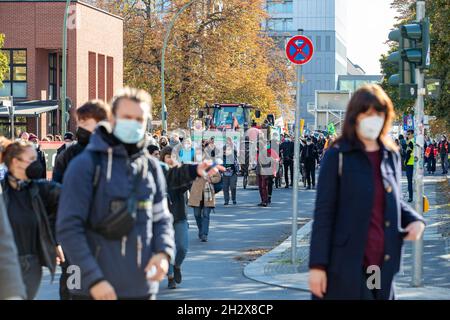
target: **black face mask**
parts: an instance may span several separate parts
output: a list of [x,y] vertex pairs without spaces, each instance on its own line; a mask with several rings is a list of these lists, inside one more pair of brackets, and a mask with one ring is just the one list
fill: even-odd
[[83,128],[79,127],[76,132],[76,134],[78,142],[79,143],[82,145],[86,145],[89,143],[90,137],[92,133],[89,131]]
[[36,161],[33,162],[26,168],[25,173],[28,178],[28,179],[33,180],[41,179],[43,175],[44,171],[44,169],[40,163],[40,162],[36,160]]

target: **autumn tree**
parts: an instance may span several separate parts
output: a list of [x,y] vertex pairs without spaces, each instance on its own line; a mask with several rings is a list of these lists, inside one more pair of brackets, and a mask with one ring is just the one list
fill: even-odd
[[[4,80],[7,73],[8,72],[9,72],[8,60],[5,54],[0,50],[0,87],[4,86],[2,81]],[[4,38],[5,38],[4,34],[1,34],[0,32],[0,49],[3,48],[4,42]]]
[[[261,29],[261,24],[266,17],[262,0],[229,0],[225,1],[199,0],[192,5],[179,17],[172,31],[166,54],[165,85],[169,122],[179,127],[185,127],[190,117],[195,117],[196,111],[207,103],[223,103],[242,102],[249,103],[260,108],[263,114],[273,113],[277,115],[281,115],[281,108],[291,108],[290,82],[295,77],[271,39]],[[129,0],[113,1],[98,0],[96,4],[124,17],[125,59],[125,82],[130,85],[146,89],[151,92],[155,102],[155,116],[159,115],[161,103],[161,86],[160,81],[162,44],[167,27],[174,16],[187,0],[160,1],[150,0],[133,1]]]

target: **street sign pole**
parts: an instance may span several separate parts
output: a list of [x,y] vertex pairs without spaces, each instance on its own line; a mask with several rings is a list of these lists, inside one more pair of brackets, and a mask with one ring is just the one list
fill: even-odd
[[[301,72],[302,72],[301,65],[297,63],[296,68],[296,85],[297,89],[296,98],[295,125],[294,124],[295,132],[294,156],[293,197],[293,210],[292,219],[291,254],[292,264],[296,264],[297,248],[297,229],[298,207],[298,191],[299,171],[300,149],[300,118],[301,102],[300,104],[301,96],[301,81],[302,77]],[[303,34],[303,30],[299,28],[298,32],[301,36]]]
[[297,229],[298,207],[298,189],[300,161],[300,130],[301,124],[300,113],[301,107],[300,103],[301,97],[301,92],[302,70],[301,65],[308,63],[312,59],[314,52],[314,47],[311,39],[303,35],[303,29],[298,30],[299,35],[294,36],[287,42],[286,49],[286,56],[292,63],[296,65],[296,81],[297,89],[296,104],[295,121],[294,126],[295,130],[294,153],[293,198],[292,230],[291,243],[291,254],[292,264],[296,264],[297,244]]
[[[415,140],[414,155],[415,163],[414,168],[415,196],[415,210],[421,215],[423,215],[423,201],[424,185],[423,181],[424,169],[423,167],[424,163],[423,155],[424,145],[424,126],[423,122],[424,116],[424,97],[425,93],[424,82],[424,73],[420,68],[416,67],[415,73],[416,81],[418,88],[418,93],[415,106],[415,114],[414,118],[415,124]],[[422,286],[423,256],[423,236],[418,240],[413,243],[413,268],[412,286],[417,287]],[[425,17],[425,1],[418,0],[416,4],[417,20],[422,22]]]
[[294,157],[293,198],[292,230],[291,245],[291,253],[292,263],[295,264],[296,262],[297,246],[297,230],[298,208],[298,191],[299,171],[300,149],[300,111],[301,107],[300,103],[301,93],[301,66],[297,64],[296,69],[297,79],[296,83],[297,89],[296,100],[295,123],[295,134]]

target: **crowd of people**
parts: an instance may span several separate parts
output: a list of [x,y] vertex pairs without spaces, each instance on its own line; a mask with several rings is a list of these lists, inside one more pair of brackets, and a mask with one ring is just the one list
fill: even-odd
[[[446,135],[442,134],[440,138],[432,138],[429,136],[425,136],[424,143],[424,170],[430,175],[434,175],[437,168],[437,163],[439,160],[442,171],[442,175],[447,175],[450,161],[449,156],[449,145]],[[408,202],[413,202],[413,179],[415,160],[414,151],[415,145],[414,130],[407,130],[406,135],[406,139],[401,133],[395,141],[400,153],[402,164],[402,168],[406,173],[408,184]]]
[[[109,104],[99,100],[89,101],[76,110],[77,130],[75,134],[68,132],[62,137],[47,137],[63,143],[56,158],[51,181],[46,179],[46,160],[36,135],[23,133],[16,142],[0,137],[0,174],[1,178],[0,215],[0,299],[34,299],[42,278],[42,267],[48,267],[53,278],[58,264],[61,268],[60,295],[61,300],[155,299],[161,281],[167,276],[169,289],[175,289],[182,281],[182,265],[187,255],[189,244],[188,207],[192,208],[198,230],[198,241],[208,242],[211,213],[217,205],[217,193],[223,190],[224,206],[237,205],[237,181],[243,165],[253,164],[261,200],[258,206],[267,207],[272,204],[273,186],[291,188],[294,182],[294,170],[299,170],[305,189],[316,189],[316,168],[321,167],[311,249],[312,292],[317,297],[324,297],[324,270],[335,262],[322,255],[332,250],[320,239],[329,239],[329,219],[343,204],[352,204],[352,212],[371,213],[369,235],[374,239],[375,247],[366,248],[365,264],[380,261],[379,225],[384,208],[383,201],[391,201],[392,207],[397,207],[398,198],[383,198],[382,191],[391,193],[399,177],[382,177],[392,188],[383,187],[381,176],[387,172],[397,172],[396,162],[383,163],[381,152],[395,160],[394,143],[384,139],[393,113],[390,99],[376,86],[355,94],[350,104],[343,135],[337,141],[333,135],[307,134],[300,139],[300,156],[297,169],[294,164],[294,142],[289,133],[277,138],[253,124],[245,140],[243,164],[242,149],[230,136],[221,144],[217,144],[214,137],[193,141],[187,136],[174,132],[169,135],[152,135],[146,131],[152,104],[151,97],[144,91],[125,87]],[[448,171],[448,141],[444,135],[439,143],[428,139],[425,152],[428,172],[435,172],[437,156],[441,158],[443,173]],[[413,132],[408,132],[406,141],[401,136],[397,143],[408,180],[412,177],[414,147]],[[403,225],[411,240],[421,233],[421,219],[408,207],[402,205]],[[375,178],[375,202],[363,195],[369,175]],[[330,296],[343,289],[338,282],[330,282]],[[343,185],[354,186],[339,193],[341,181]],[[364,201],[352,202],[353,197],[359,194]],[[394,242],[394,257],[401,243]],[[354,237],[359,251],[362,241]],[[391,294],[387,291],[379,295],[385,298]],[[387,171],[380,172],[380,166],[385,166]],[[347,228],[360,228],[353,223]],[[369,161],[361,161],[364,153]],[[412,179],[409,193],[412,200]],[[395,274],[396,265],[389,271]],[[371,297],[375,292],[364,292]],[[336,227],[345,225],[338,221]],[[392,281],[390,273],[387,282]]]
[[58,264],[62,269],[60,284],[60,299],[78,299],[154,299],[161,280],[168,275],[170,288],[181,281],[181,264],[187,252],[187,213],[184,203],[187,190],[191,191],[190,205],[196,209],[201,239],[207,242],[208,226],[208,210],[214,207],[214,191],[209,198],[203,192],[220,179],[221,166],[213,166],[211,161],[179,165],[168,148],[179,143],[173,136],[161,152],[153,150],[145,131],[151,108],[151,98],[146,92],[126,87],[109,105],[101,101],[90,101],[76,110],[78,128],[75,135],[67,133],[64,137],[65,142],[56,159],[51,181],[44,178],[46,169],[36,135],[23,133],[16,142],[1,138],[0,145],[3,178],[1,183],[0,212],[1,243],[0,258],[0,299],[35,299],[42,277],[42,267],[48,267],[53,279]]

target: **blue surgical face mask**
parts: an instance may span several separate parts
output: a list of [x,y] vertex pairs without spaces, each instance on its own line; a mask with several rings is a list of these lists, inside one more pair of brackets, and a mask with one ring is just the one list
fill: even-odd
[[144,138],[145,133],[145,129],[142,123],[135,120],[123,119],[116,119],[116,123],[114,129],[114,134],[118,139],[124,143],[129,144],[136,144]]

